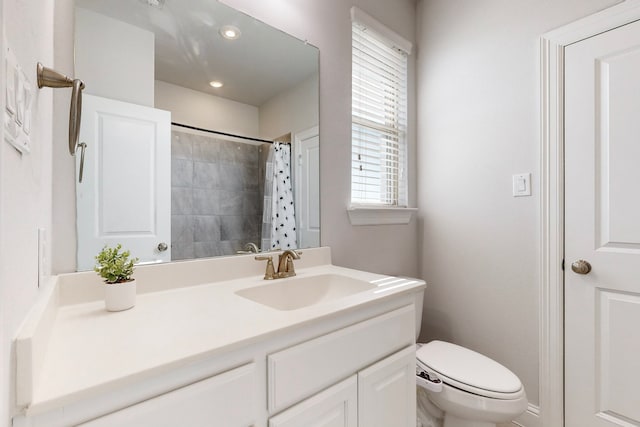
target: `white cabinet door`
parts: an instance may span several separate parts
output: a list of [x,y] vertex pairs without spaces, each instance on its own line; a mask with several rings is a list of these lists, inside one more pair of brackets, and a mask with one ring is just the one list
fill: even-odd
[[357,427],[357,377],[355,375],[341,382],[273,417],[269,421],[269,427]]
[[[170,112],[95,96],[84,95],[80,141],[87,144],[86,148],[82,183],[76,182],[78,250],[77,266],[79,271],[92,269],[95,263],[94,257],[105,244],[113,245],[120,243],[142,262],[170,261],[171,231],[170,219],[171,197],[171,181]],[[168,250],[158,251],[159,243],[166,243]],[[78,171],[81,156],[79,151],[76,159]]]
[[358,414],[360,427],[415,427],[416,423],[415,346],[410,346],[401,351],[390,356],[362,371],[358,375]]
[[207,427],[215,426],[236,427],[246,427],[254,425],[257,421],[258,413],[254,378],[256,374],[256,364],[252,363],[165,394],[83,424],[80,427]]

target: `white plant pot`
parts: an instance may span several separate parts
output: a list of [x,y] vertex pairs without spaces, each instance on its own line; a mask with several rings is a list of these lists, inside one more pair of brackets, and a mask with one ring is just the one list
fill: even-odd
[[128,282],[109,284],[105,284],[105,302],[106,310],[114,312],[126,310],[131,308],[135,305],[136,293],[136,280],[132,280]]

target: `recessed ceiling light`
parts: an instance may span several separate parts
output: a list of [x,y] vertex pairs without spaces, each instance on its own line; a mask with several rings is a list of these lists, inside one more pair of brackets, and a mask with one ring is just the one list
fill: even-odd
[[209,83],[212,87],[217,88],[219,88],[223,86],[223,83],[219,81],[212,81]]
[[226,25],[222,27],[221,27],[219,31],[220,35],[226,39],[233,40],[235,40],[239,38],[241,34],[241,32],[237,27],[230,25]]

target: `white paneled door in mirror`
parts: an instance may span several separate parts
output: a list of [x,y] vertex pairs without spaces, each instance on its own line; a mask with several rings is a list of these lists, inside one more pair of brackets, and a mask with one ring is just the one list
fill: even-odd
[[78,248],[77,261],[79,270],[92,269],[95,263],[94,257],[104,245],[114,246],[120,243],[142,262],[158,262],[171,260],[171,242],[170,209],[171,201],[170,184],[171,153],[170,138],[170,112],[90,95],[86,95],[83,100],[83,121],[79,139],[87,145],[85,155],[83,181],[76,183]]
[[297,215],[298,247],[302,248],[311,247],[316,247],[320,245],[320,208],[319,203],[320,199],[319,164],[319,130],[317,126],[294,135],[296,156],[295,165],[295,190]]
[[[640,381],[640,70],[640,22],[635,22],[568,46],[565,52],[565,246],[565,373],[566,427],[640,426],[640,393],[637,388]],[[575,263],[581,259],[590,263],[591,271],[580,270]]]

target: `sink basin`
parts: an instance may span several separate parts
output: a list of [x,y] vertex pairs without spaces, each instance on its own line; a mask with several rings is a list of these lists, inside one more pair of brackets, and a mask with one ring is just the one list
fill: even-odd
[[236,294],[240,296],[275,309],[284,311],[297,309],[314,305],[320,303],[334,300],[375,288],[374,284],[344,276],[332,274],[327,274],[308,277],[279,279],[272,282],[267,282],[262,285],[237,291]]

